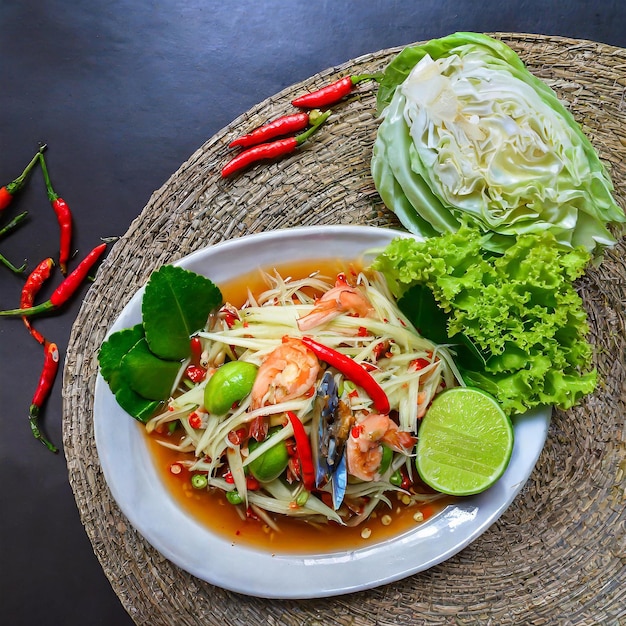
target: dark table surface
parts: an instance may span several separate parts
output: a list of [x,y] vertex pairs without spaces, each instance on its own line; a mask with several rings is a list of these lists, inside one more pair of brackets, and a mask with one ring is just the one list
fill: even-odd
[[[74,247],[80,256],[106,236],[122,235],[153,193],[208,138],[259,101],[322,70],[364,54],[462,30],[536,33],[588,39],[626,48],[626,4],[621,0],[586,1],[582,0],[497,2],[489,0],[353,1],[318,2],[265,0],[232,2],[202,0],[3,0],[0,4],[0,185],[16,177],[42,141],[48,143],[47,160],[54,185],[75,211]],[[27,419],[28,408],[39,376],[42,352],[17,319],[0,321],[1,412],[0,467],[2,509],[0,517],[0,623],[16,625],[132,624],[106,579],[81,524],[68,479],[64,454],[53,455],[31,437]],[[31,269],[40,259],[57,254],[58,228],[38,171],[17,201],[4,211],[1,222],[28,210],[27,222],[0,243],[0,252],[18,265],[26,258]],[[62,313],[37,321],[38,328],[64,351],[85,287]],[[62,379],[58,376],[45,410],[44,425],[54,443],[62,444]],[[23,280],[0,265],[1,308],[17,306]]]

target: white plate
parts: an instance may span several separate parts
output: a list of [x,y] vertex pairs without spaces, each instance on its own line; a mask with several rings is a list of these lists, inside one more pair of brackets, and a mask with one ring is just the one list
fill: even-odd
[[[464,548],[494,523],[510,504],[526,482],[544,445],[550,418],[550,410],[535,411],[515,419],[515,445],[509,467],[495,486],[479,495],[461,500],[414,529],[394,539],[360,549],[324,554],[282,555],[237,545],[213,534],[181,509],[167,492],[159,477],[140,430],[141,426],[118,406],[105,381],[98,374],[94,405],[95,440],[105,478],[118,505],[133,525],[153,547],[184,570],[214,585],[245,594],[270,598],[309,598],[335,595],[369,588],[403,578],[444,561]],[[388,229],[354,226],[319,226],[268,232],[227,241],[191,254],[176,264],[209,277],[218,285],[260,266],[314,258],[336,258],[355,259],[368,250],[386,245],[393,237],[409,235]],[[141,322],[141,289],[131,300],[108,332],[114,332]]]

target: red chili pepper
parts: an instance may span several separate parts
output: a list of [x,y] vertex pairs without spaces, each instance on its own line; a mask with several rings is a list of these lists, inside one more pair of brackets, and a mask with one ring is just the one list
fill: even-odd
[[255,129],[250,133],[237,138],[229,144],[229,148],[238,147],[246,148],[266,142],[271,139],[282,136],[289,135],[304,129],[310,124],[315,124],[322,114],[319,110],[315,110],[308,112],[300,112],[280,117]]
[[107,244],[103,243],[95,247],[80,263],[76,268],[56,289],[51,296],[49,300],[29,308],[21,309],[23,308],[0,311],[0,316],[12,317],[21,316],[33,316],[57,309],[65,303],[75,292],[86,277],[92,267],[103,253]]
[[306,141],[312,134],[316,132],[329,116],[330,111],[321,115],[314,125],[304,132],[296,136],[278,140],[273,142],[260,144],[249,148],[240,153],[225,165],[221,172],[221,176],[224,178],[229,176],[244,169],[250,165],[261,160],[272,159],[286,155],[292,152],[300,145]]
[[310,492],[315,486],[315,473],[310,442],[309,438],[301,421],[293,412],[288,411],[287,415],[292,426],[296,443],[297,452],[299,457],[303,483],[305,488]]
[[417,358],[410,363],[410,367],[416,371],[418,371],[430,365],[431,365],[431,361],[428,360],[423,358]]
[[0,188],[0,211],[4,210],[12,201],[15,194],[21,190],[25,183],[29,173],[36,164],[38,162],[40,154],[48,147],[44,144],[39,149],[37,153],[23,171],[21,175],[6,185]]
[[67,263],[69,259],[72,235],[72,214],[68,205],[53,189],[51,183],[47,167],[42,152],[39,157],[46,186],[48,198],[55,213],[60,230],[59,247],[59,265],[63,274],[67,274]]
[[[23,309],[32,307],[36,296],[45,281],[49,278],[54,262],[52,258],[46,258],[33,270],[27,279],[22,289],[20,303],[20,308]],[[23,321],[26,327],[35,340],[44,345],[46,341],[44,336],[40,332],[33,328],[28,317],[23,316]]]
[[352,92],[352,91],[357,84],[365,80],[378,80],[379,76],[375,74],[364,74],[362,75],[347,76],[313,92],[302,95],[292,101],[292,105],[303,108],[318,108],[328,106],[334,104]]
[[388,414],[390,410],[390,406],[388,398],[385,392],[371,375],[364,368],[349,357],[306,336],[301,339],[318,357],[337,369],[353,382],[362,388],[370,397],[377,411],[383,414]]
[[35,438],[39,440],[52,452],[58,452],[57,448],[47,439],[39,429],[38,420],[42,405],[50,394],[59,366],[59,352],[56,344],[48,342],[45,346],[44,363],[36,391],[35,392],[29,410],[29,420],[32,432]]

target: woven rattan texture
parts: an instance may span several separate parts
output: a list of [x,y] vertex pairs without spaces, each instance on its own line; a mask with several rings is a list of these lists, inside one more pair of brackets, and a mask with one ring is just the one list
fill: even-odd
[[[219,170],[230,154],[226,145],[234,136],[289,110],[291,97],[340,75],[381,70],[399,50],[390,48],[328,70],[257,105],[203,144],[154,195],[102,264],[73,327],[64,376],[64,443],[70,479],[83,524],[102,566],[121,602],[137,624],[216,625],[285,624],[292,625],[447,624],[626,624],[626,449],[625,328],[626,272],[624,240],[608,254],[600,268],[590,270],[579,284],[589,315],[601,383],[597,392],[575,410],[554,413],[546,446],[528,483],[511,507],[495,525],[459,555],[425,572],[374,590],[322,600],[270,601],[237,595],[197,580],[163,558],[131,527],[111,497],[101,471],[94,441],[92,415],[98,348],[109,326],[152,270],[209,244],[254,232],[311,224],[349,224],[400,226],[380,201],[369,173],[369,159],[377,127],[374,88],[365,86],[339,107],[314,140],[286,159],[254,168],[231,180],[220,180]],[[530,70],[553,87],[571,110],[610,169],[622,208],[626,198],[626,50],[598,43],[545,36],[501,33],[495,35],[514,47]]]

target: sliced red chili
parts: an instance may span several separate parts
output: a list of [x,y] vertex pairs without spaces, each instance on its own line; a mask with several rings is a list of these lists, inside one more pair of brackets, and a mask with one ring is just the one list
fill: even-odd
[[376,410],[383,414],[387,414],[390,410],[390,406],[388,398],[385,392],[376,381],[361,365],[345,355],[306,336],[301,339],[318,357],[337,369],[342,373],[350,380],[362,388],[368,394],[372,401]]
[[309,438],[301,421],[293,412],[288,411],[287,415],[294,431],[294,438],[296,442],[296,447],[301,469],[302,479],[305,489],[311,491],[315,486],[315,471],[313,462],[312,451]]
[[428,360],[424,358],[417,358],[410,363],[410,367],[415,370],[418,371],[430,365],[431,365],[431,361]]
[[346,76],[320,89],[303,95],[293,100],[292,105],[303,108],[319,108],[329,106],[336,103],[346,96],[350,94],[356,85],[361,82],[367,80],[377,80],[379,75],[371,74],[365,74],[361,75]]
[[197,384],[201,382],[205,379],[206,375],[206,371],[205,369],[195,365],[189,365],[185,370],[186,375],[193,383]]
[[330,111],[320,116],[316,123],[307,130],[296,136],[257,145],[249,148],[240,153],[225,165],[221,172],[221,176],[225,178],[233,174],[241,171],[254,163],[264,160],[277,158],[288,154],[292,152],[318,130],[320,126],[324,123],[330,114]]
[[202,419],[200,415],[194,411],[189,415],[188,422],[190,427],[194,429],[198,429],[202,427]]
[[251,475],[247,475],[246,478],[246,488],[251,491],[255,491],[259,489],[260,488],[260,484],[258,480],[253,476]]
[[362,434],[364,429],[362,425],[356,425],[351,428],[351,435],[354,439],[358,439],[361,434]]

